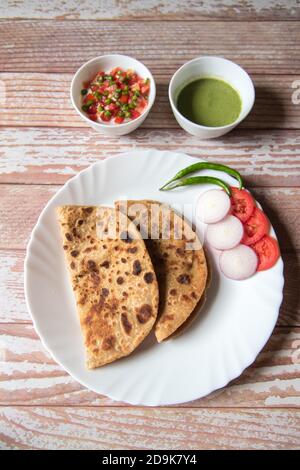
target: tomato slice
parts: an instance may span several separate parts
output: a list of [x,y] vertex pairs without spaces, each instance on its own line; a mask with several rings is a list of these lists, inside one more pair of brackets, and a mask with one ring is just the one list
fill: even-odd
[[97,103],[93,103],[88,109],[88,113],[89,115],[92,114],[96,114],[97,112]]
[[253,212],[255,207],[255,203],[253,198],[249,192],[243,189],[239,189],[235,187],[231,187],[232,194],[231,199],[233,211],[233,215],[240,219],[243,223],[249,219]]
[[266,234],[264,237],[252,246],[253,249],[256,253],[258,257],[258,262],[257,271],[261,271],[269,269],[274,266],[280,256],[280,252],[278,242],[273,238]]
[[131,110],[131,118],[134,119],[138,118],[141,114],[136,110]]
[[106,115],[105,112],[102,112],[100,115],[100,117],[103,121],[108,122],[111,120],[111,115]]
[[89,115],[89,119],[91,119],[93,121],[97,121],[97,114],[89,114],[88,117]]
[[141,92],[144,96],[145,95],[149,92],[150,88],[150,85],[148,84],[146,84],[142,86],[141,88]]
[[124,104],[126,104],[128,102],[129,96],[124,94],[123,93],[119,99],[120,102]]
[[116,116],[115,120],[114,122],[118,124],[120,124],[124,121],[124,117],[120,116]]
[[250,218],[244,224],[244,234],[243,238],[241,242],[246,245],[252,245],[257,242],[265,235],[266,235],[269,229],[269,222],[267,218],[263,212],[259,208],[255,207],[254,211]]

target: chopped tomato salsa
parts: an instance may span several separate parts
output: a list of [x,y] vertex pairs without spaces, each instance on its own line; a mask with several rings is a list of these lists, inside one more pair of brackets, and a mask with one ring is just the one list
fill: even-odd
[[107,73],[101,71],[89,82],[85,82],[81,91],[82,99],[82,109],[92,121],[107,122],[111,121],[118,124],[138,118],[146,107],[148,103],[150,88],[150,78],[144,79],[132,70],[124,70],[118,67]]

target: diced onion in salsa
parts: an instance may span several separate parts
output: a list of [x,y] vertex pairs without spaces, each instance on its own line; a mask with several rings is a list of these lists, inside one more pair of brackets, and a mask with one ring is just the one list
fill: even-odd
[[101,122],[112,122],[119,124],[138,118],[142,114],[148,103],[150,88],[150,78],[143,79],[131,69],[125,70],[118,67],[113,69],[109,74],[102,71],[98,72],[94,78],[89,82],[85,82],[81,91],[82,99],[82,109],[88,116],[91,120]]

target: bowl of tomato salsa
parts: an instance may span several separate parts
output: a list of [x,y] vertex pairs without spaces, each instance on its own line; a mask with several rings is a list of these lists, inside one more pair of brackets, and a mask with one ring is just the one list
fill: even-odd
[[106,55],[92,59],[80,67],[73,78],[70,91],[72,104],[80,116],[92,127],[99,132],[116,136],[128,134],[140,126],[147,116],[155,100],[156,88],[154,79],[148,68],[141,62],[128,56],[120,55]]

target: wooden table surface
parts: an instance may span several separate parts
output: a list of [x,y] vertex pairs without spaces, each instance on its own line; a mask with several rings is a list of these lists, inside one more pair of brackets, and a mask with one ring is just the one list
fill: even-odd
[[[91,449],[295,449],[300,447],[300,264],[300,134],[300,3],[296,0],[229,0],[179,1],[174,0],[114,1],[75,0],[62,2],[57,0],[51,2],[0,0],[0,325],[1,334],[0,345],[0,447],[18,449]],[[43,207],[64,182],[90,164],[120,152],[135,149],[153,148],[180,151],[229,164],[241,171],[258,200],[262,202],[278,234],[285,266],[284,298],[277,325],[270,340],[253,365],[229,385],[207,397],[176,407],[150,408],[129,406],[88,391],[76,382],[53,361],[36,334],[24,301],[23,284],[23,264],[28,237]],[[256,104],[249,117],[232,133],[216,140],[202,141],[185,133],[175,122],[168,103],[167,88],[171,76],[184,62],[200,55],[219,55],[238,62],[252,75],[256,89]],[[124,53],[142,60],[154,74],[158,89],[156,104],[142,127],[132,134],[119,138],[106,137],[96,133],[81,120],[70,105],[69,86],[74,72],[86,60],[105,53]]]

